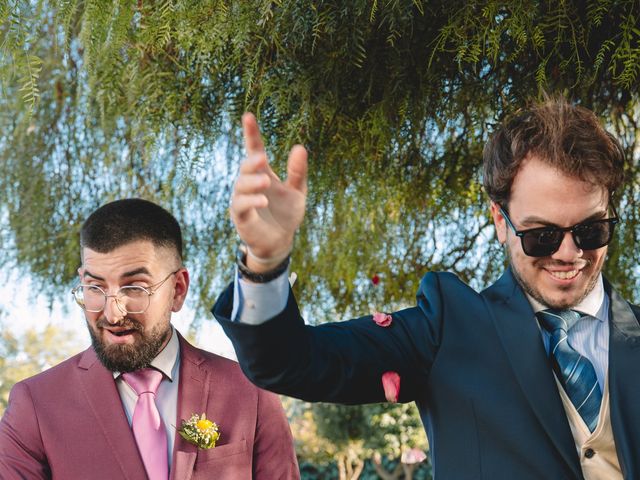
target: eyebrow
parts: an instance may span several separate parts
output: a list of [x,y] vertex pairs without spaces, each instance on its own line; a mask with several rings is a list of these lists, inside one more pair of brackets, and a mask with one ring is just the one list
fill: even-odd
[[[149,270],[145,267],[139,267],[139,268],[129,271],[123,273],[119,278],[125,278],[132,277],[138,275],[146,275],[151,276]],[[105,278],[92,273],[87,270],[86,269],[82,277],[90,277],[97,280],[104,281]]]
[[[521,226],[525,226],[535,224],[539,224],[551,227],[565,228],[554,223],[536,216],[530,216],[520,221]],[[608,209],[604,211],[596,212],[588,217],[573,225],[578,225],[587,222],[596,220],[605,219],[607,216]]]

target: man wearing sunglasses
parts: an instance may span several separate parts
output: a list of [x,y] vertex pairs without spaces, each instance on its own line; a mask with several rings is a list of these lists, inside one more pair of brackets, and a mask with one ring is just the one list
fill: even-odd
[[[1,480],[34,479],[95,480],[129,479],[133,480],[226,479],[299,479],[299,474],[290,431],[278,397],[249,383],[234,362],[191,346],[171,325],[171,315],[182,308],[189,286],[189,274],[182,261],[182,234],[177,220],[159,205],[140,199],[123,199],[103,205],[90,215],[81,228],[81,261],[78,284],[72,291],[74,300],[83,311],[93,346],[59,365],[14,386],[0,426],[0,476]],[[181,433],[177,432],[185,421],[193,424]]]
[[212,310],[232,340],[244,371],[258,386],[308,400],[353,404],[385,401],[416,401],[430,442],[435,479],[640,479],[640,343],[639,310],[623,299],[600,273],[618,218],[612,201],[622,182],[624,154],[619,143],[603,129],[593,113],[559,99],[546,101],[516,114],[497,129],[484,150],[484,182],[497,235],[509,258],[509,266],[496,283],[478,293],[450,273],[426,273],[419,286],[416,306],[385,316],[378,315],[312,327],[304,324],[286,279],[294,234],[304,215],[307,161],[305,148],[296,145],[289,155],[288,178],[284,183],[270,170],[254,116],[247,114],[243,119],[247,152],[232,196],[231,215],[245,246],[238,258],[238,276],[221,296]]

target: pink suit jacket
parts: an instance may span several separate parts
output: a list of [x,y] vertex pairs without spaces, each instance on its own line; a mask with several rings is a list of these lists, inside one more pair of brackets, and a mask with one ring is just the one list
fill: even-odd
[[[0,480],[33,479],[86,480],[146,479],[146,474],[111,373],[98,360],[93,349],[89,349],[42,373],[16,384],[11,392],[8,407],[0,423]],[[192,346],[180,336],[181,358],[176,426],[193,414],[203,412],[220,426],[221,436],[215,448],[208,450],[199,449],[176,434],[170,480],[197,480],[213,478],[220,480],[266,479],[299,479],[299,473],[290,430],[278,397],[249,383],[236,363]]]

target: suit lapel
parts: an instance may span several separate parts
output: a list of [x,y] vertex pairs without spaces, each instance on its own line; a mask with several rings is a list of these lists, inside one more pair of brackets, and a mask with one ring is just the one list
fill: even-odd
[[618,457],[625,478],[640,478],[640,464],[638,454],[640,450],[640,410],[637,403],[640,398],[640,377],[637,372],[640,364],[640,327],[637,319],[628,303],[605,281],[605,288],[611,297],[610,309],[609,378],[610,413]]
[[91,410],[96,420],[94,424],[100,429],[109,448],[104,454],[113,456],[114,469],[113,478],[137,479],[146,478],[146,473],[141,459],[120,398],[111,372],[104,368],[97,358],[93,349],[89,348],[84,353],[79,363],[81,389],[87,400]]
[[489,302],[498,334],[519,384],[532,409],[558,451],[575,477],[582,478],[581,471],[574,441],[556,384],[554,379],[550,362],[544,348],[539,328],[535,319],[535,315],[526,297],[508,269],[496,283],[483,292]]
[[[192,414],[200,414],[205,413],[209,394],[209,382],[207,378],[208,374],[207,370],[200,367],[205,358],[178,333],[180,344],[180,374],[178,390],[178,398],[177,417],[175,425],[179,429],[183,420],[189,419]],[[197,453],[197,447],[185,440],[176,432],[170,480],[189,480],[192,475]]]

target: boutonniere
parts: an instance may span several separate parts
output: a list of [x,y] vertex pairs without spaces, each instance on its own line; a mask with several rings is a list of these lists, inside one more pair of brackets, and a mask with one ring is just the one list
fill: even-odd
[[189,420],[183,420],[180,428],[177,432],[187,441],[195,445],[199,448],[206,449],[214,448],[216,443],[220,436],[218,425],[207,418],[205,412],[201,415],[193,414]]

